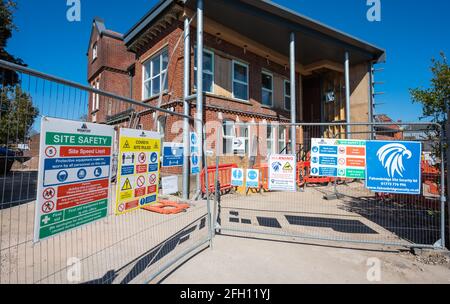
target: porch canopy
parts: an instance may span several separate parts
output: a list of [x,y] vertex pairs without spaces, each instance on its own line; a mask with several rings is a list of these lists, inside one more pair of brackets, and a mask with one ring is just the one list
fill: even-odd
[[[295,32],[296,49],[295,56],[297,62],[304,66],[312,65],[319,62],[330,61],[342,64],[347,51],[352,65],[370,61],[376,62],[385,60],[385,50],[363,41],[343,32],[330,27],[269,1],[261,0],[204,0],[204,16],[209,19],[246,37],[284,56],[289,57],[290,34]],[[191,11],[196,11],[197,5],[197,0],[162,0],[157,4],[125,35],[125,43],[130,46],[154,24],[159,14],[176,6],[186,5]]]

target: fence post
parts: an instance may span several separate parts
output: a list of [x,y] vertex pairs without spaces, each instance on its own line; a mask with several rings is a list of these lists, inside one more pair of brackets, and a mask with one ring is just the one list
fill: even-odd
[[[450,143],[450,123],[449,119],[450,109],[448,109],[448,100],[446,103],[447,113],[447,117],[446,124],[442,131],[443,134],[445,130],[445,134],[442,139],[441,157],[442,167],[441,165],[443,184],[442,188],[443,194],[443,208],[442,212],[444,213],[444,242],[442,247],[445,247],[445,231],[447,228],[448,234],[447,233],[449,243],[450,241],[450,204],[448,200],[450,195],[450,155],[449,151]],[[448,223],[446,226],[445,215],[445,207],[447,207],[447,219]],[[445,195],[445,189],[447,189],[447,195]],[[447,187],[445,187],[445,182],[447,182]],[[448,170],[445,175],[445,169]],[[444,159],[446,163],[444,167],[444,165]]]

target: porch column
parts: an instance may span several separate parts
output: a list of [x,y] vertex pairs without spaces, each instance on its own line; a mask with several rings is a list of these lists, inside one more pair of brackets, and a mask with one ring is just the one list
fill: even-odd
[[[190,26],[189,19],[186,15],[184,22],[184,94],[183,92],[184,98],[183,102],[184,110],[184,115],[189,116],[189,103],[187,99],[190,94]],[[183,187],[182,191],[183,199],[185,200],[189,199],[189,181],[190,183],[189,176],[189,166],[190,140],[189,135],[190,127],[190,123],[188,118],[184,118],[183,143],[184,141],[183,178]]]
[[[196,106],[197,118],[199,121],[196,121],[196,132],[198,136],[199,149],[201,153],[200,162],[200,171],[203,164],[204,155],[203,150],[203,132],[202,123],[199,122],[203,122],[203,4],[203,0],[197,0],[197,71],[196,94]],[[197,182],[197,192],[200,193],[201,187],[200,174],[197,174],[196,180]]]
[[[346,111],[346,121],[347,123],[351,123],[350,109],[350,71],[349,54],[347,50],[345,53],[345,81]],[[351,137],[351,129],[349,125],[348,124],[346,129],[347,133],[347,138],[350,139]]]
[[291,107],[290,111],[291,111],[291,154],[296,154],[296,125],[295,127],[296,119],[296,93],[295,60],[295,33],[291,31],[290,38],[290,91],[291,95],[290,99]]

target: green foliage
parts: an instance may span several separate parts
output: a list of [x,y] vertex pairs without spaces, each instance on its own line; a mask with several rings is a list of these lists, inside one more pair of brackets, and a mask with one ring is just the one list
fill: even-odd
[[447,61],[445,54],[441,52],[441,59],[432,59],[431,71],[433,75],[431,80],[430,87],[426,89],[418,88],[409,90],[413,101],[413,102],[422,104],[423,116],[432,119],[432,121],[443,124],[447,121],[446,102],[450,97],[450,67]]
[[[12,36],[13,31],[17,29],[13,21],[13,14],[17,7],[17,4],[12,0],[0,0],[0,59],[21,65],[25,65],[21,59],[16,57],[12,55],[6,51],[7,43]],[[18,78],[17,73],[9,70],[0,69],[0,84],[5,85],[13,85],[18,83]]]
[[28,136],[35,119],[39,114],[38,109],[33,105],[31,97],[23,91],[18,85],[11,87],[5,87],[0,95],[1,108],[0,121],[0,146],[8,146],[12,144],[22,143],[26,140]]

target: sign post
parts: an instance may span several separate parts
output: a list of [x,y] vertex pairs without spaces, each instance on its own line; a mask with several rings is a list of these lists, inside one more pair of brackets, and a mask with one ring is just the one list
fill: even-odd
[[161,141],[159,133],[139,130],[121,128],[120,133],[117,181],[116,205],[115,212],[117,216],[134,210],[146,205],[157,202],[159,183],[159,166]]
[[35,218],[34,241],[37,242],[55,235],[93,222],[106,217],[110,198],[109,190],[111,165],[112,141],[114,134],[114,129],[110,126],[43,117],[41,123],[40,150],[37,197],[35,212]]

